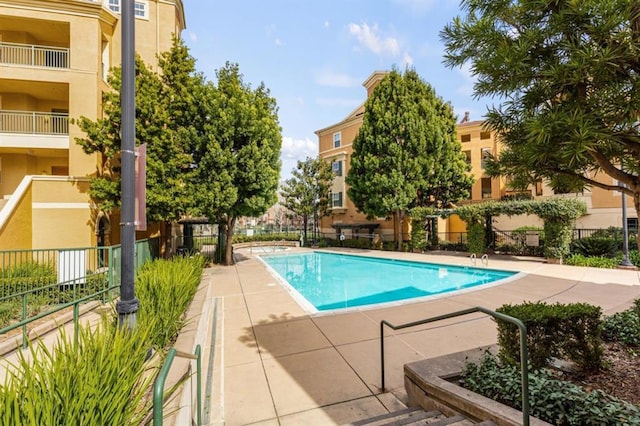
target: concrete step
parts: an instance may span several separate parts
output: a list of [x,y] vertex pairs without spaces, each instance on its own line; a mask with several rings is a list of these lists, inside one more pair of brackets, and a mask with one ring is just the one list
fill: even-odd
[[448,417],[438,411],[426,411],[419,407],[413,407],[386,414],[373,417],[368,419],[364,419],[350,424],[350,426],[413,426],[418,425],[441,426],[451,425],[454,426],[470,426],[474,425],[491,426],[496,426],[491,422],[486,422],[476,423],[461,415],[457,415]]

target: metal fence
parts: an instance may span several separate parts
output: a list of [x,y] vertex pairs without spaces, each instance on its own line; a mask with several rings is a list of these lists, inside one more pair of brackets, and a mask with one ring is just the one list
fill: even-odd
[[0,63],[7,64],[19,65],[36,67],[59,68],[69,68],[69,49],[56,47],[35,45],[2,42],[0,45]]
[[68,135],[69,131],[69,121],[68,114],[64,113],[54,113],[4,110],[0,110],[0,132],[7,133],[30,134],[63,135]]
[[[37,320],[71,307],[74,309],[74,321],[77,326],[78,305],[94,300],[109,301],[119,296],[121,268],[121,247],[119,246],[23,250],[10,250],[0,251],[0,335],[22,327],[23,343],[27,343],[27,325]],[[136,267],[159,255],[158,239],[136,241],[135,258]]]

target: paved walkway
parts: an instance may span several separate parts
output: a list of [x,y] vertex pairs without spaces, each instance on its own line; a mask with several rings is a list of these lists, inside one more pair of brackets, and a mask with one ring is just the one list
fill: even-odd
[[[383,319],[399,324],[477,306],[494,309],[504,304],[539,300],[551,303],[587,302],[601,306],[606,315],[627,308],[640,294],[640,277],[637,271],[613,270],[547,264],[538,259],[501,257],[490,258],[488,267],[526,272],[526,276],[501,285],[416,303],[408,303],[380,309],[365,309],[343,314],[311,315],[303,310],[260,261],[247,251],[238,251],[238,263],[232,267],[213,267],[208,272],[211,282],[211,300],[218,303],[218,332],[215,357],[219,366],[214,372],[215,382],[211,398],[210,424],[243,425],[322,425],[343,424],[396,410],[405,398],[402,371],[405,363],[496,343],[496,329],[494,321],[481,314],[473,314],[398,332],[387,332],[386,345],[387,393],[380,392],[379,322]],[[470,258],[447,255],[418,254],[371,251],[372,255],[470,266]]]

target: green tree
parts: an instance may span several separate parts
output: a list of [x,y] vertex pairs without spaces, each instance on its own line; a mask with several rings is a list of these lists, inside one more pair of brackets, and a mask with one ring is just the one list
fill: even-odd
[[217,86],[209,84],[203,101],[209,105],[204,139],[194,152],[195,175],[194,190],[199,210],[222,226],[226,235],[225,264],[233,264],[231,241],[236,219],[243,216],[259,216],[277,201],[277,191],[281,165],[280,156],[282,139],[278,122],[276,102],[263,83],[254,90],[244,82],[238,65],[227,62],[223,68],[217,71]]
[[395,69],[383,79],[366,102],[363,123],[353,143],[353,152],[350,169],[346,179],[349,197],[359,210],[371,217],[393,215],[395,224],[395,237],[399,250],[402,242],[402,225],[407,209],[416,205],[441,207],[468,195],[472,180],[466,173],[469,169],[455,136],[456,122],[451,106],[438,97],[432,87],[421,79],[414,70],[409,69],[402,74]]
[[500,175],[512,178],[515,188],[523,188],[539,179],[546,179],[557,192],[569,192],[592,186],[607,190],[620,191],[616,181],[626,184],[624,192],[632,197],[636,211],[640,214],[640,129],[638,123],[640,103],[640,3],[636,0],[526,1],[463,0],[464,17],[458,17],[442,31],[441,36],[446,46],[445,63],[452,68],[469,63],[478,80],[474,88],[474,95],[498,97],[502,105],[488,109],[487,126],[500,133],[504,149],[487,170],[494,176]]
[[[136,146],[147,143],[147,184],[146,199],[148,220],[169,222],[176,220],[188,210],[192,203],[190,192],[185,190],[191,171],[190,144],[199,133],[197,129],[199,105],[198,96],[204,84],[202,77],[195,73],[195,62],[180,39],[175,38],[171,51],[163,53],[159,60],[162,78],[137,57],[136,61]],[[91,177],[90,194],[100,209],[109,213],[120,207],[120,141],[121,115],[120,92],[121,86],[121,68],[114,68],[107,79],[112,89],[103,95],[103,117],[94,121],[85,117],[79,119],[78,124],[87,136],[76,140],[86,154],[100,153],[96,174]]]
[[298,161],[296,167],[292,172],[292,178],[286,180],[280,192],[284,200],[281,204],[291,211],[302,217],[304,226],[304,241],[307,242],[307,230],[309,218],[314,216],[314,209],[318,217],[322,217],[327,215],[329,211],[329,194],[334,176],[331,164],[319,158],[312,158],[308,157],[303,161]]

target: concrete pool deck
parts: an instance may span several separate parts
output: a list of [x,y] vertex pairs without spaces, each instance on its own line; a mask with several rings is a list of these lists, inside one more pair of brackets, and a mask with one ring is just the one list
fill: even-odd
[[[403,367],[406,363],[496,343],[496,324],[486,315],[478,313],[395,332],[385,330],[386,358],[386,393],[380,393],[379,325],[382,318],[397,325],[477,306],[495,309],[506,303],[520,303],[526,301],[544,301],[550,303],[586,302],[601,306],[606,315],[628,308],[634,299],[640,297],[640,271],[610,270],[543,263],[542,259],[515,257],[489,256],[488,267],[527,273],[523,277],[497,286],[439,297],[432,300],[333,314],[308,314],[254,254],[238,249],[234,267],[211,267],[205,276],[210,282],[211,302],[217,305],[214,382],[211,394],[209,424],[244,425],[320,425],[345,424],[399,409],[404,400]],[[444,254],[421,254],[342,249],[333,249],[342,252],[355,252],[374,256],[470,266],[469,257]],[[301,248],[289,250],[299,252],[308,250]]]

